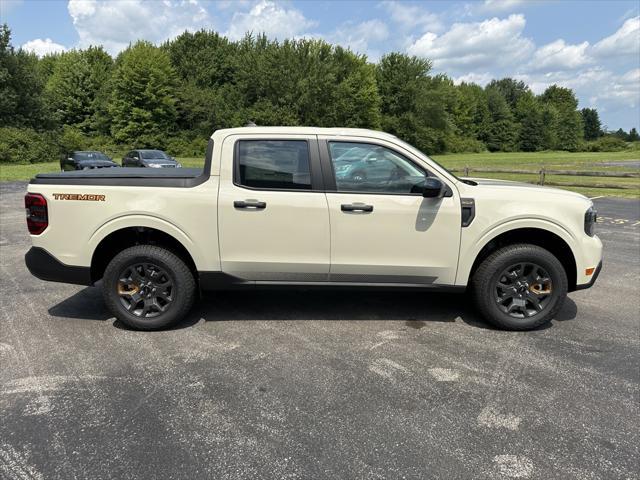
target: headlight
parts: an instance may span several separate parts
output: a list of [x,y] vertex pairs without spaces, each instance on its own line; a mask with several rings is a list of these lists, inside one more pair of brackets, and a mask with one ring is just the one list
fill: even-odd
[[595,233],[595,225],[597,221],[597,211],[592,205],[586,212],[584,218],[584,230],[586,234],[592,237]]

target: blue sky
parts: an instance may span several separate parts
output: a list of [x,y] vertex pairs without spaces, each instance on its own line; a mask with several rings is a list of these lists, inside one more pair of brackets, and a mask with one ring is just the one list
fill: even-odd
[[232,1],[182,0],[0,0],[0,22],[7,22],[13,31],[13,44],[41,54],[101,43],[113,56],[137,38],[160,42],[186,31],[209,27],[236,40],[247,31],[264,32],[271,38],[322,38],[365,54],[374,61],[389,51],[400,51],[432,59],[435,72],[445,72],[456,81],[473,81],[483,85],[492,78],[509,76],[524,80],[537,94],[553,83],[573,88],[578,95],[581,107],[597,107],[604,125],[611,129],[640,127],[640,2],[636,0],[585,1],[517,0],[437,1],[406,2],[394,1],[341,1],[241,0]]

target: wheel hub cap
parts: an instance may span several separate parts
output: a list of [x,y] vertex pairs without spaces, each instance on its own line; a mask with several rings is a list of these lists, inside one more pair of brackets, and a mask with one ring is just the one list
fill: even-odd
[[153,263],[146,262],[133,264],[125,268],[120,275],[116,287],[121,303],[127,311],[136,316],[146,318],[155,317],[165,312],[173,302],[174,288],[173,280],[165,270]]
[[499,275],[495,285],[495,300],[501,310],[514,318],[525,318],[537,315],[547,306],[550,301],[552,292],[552,284],[550,276],[541,266],[531,262],[524,262],[509,266]]

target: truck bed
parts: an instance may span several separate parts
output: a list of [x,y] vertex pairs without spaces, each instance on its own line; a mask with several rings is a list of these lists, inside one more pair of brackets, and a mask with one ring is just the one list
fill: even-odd
[[142,186],[179,187],[187,188],[201,184],[209,178],[204,169],[186,168],[126,168],[97,169],[37,174],[29,183],[34,184],[75,185]]

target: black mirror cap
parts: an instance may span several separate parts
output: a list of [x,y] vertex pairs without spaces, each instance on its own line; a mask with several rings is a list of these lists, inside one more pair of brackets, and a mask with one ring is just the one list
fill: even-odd
[[444,186],[442,182],[438,179],[433,177],[426,177],[424,182],[421,186],[422,196],[428,198],[440,197],[442,194]]

